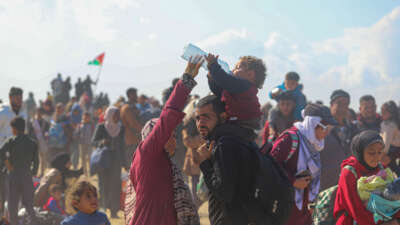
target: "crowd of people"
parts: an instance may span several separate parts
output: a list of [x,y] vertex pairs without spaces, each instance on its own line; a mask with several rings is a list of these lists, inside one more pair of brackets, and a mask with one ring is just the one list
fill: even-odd
[[[96,83],[88,75],[83,82],[80,78],[75,86],[75,96],[70,97],[71,84],[69,78],[63,80],[60,73],[51,83],[52,92],[37,105],[32,92],[23,102],[23,89],[11,86],[9,93],[9,102],[0,105],[0,209],[3,224],[39,224],[86,225],[111,224],[108,217],[117,218],[120,210],[124,211],[126,225],[200,225],[198,209],[207,200],[211,225],[257,225],[280,224],[291,225],[332,224],[343,225],[400,224],[400,199],[392,199],[388,205],[399,204],[383,217],[368,205],[376,198],[375,196],[388,197],[375,189],[367,200],[360,197],[359,177],[380,176],[388,167],[395,178],[400,172],[400,111],[394,101],[384,102],[379,113],[373,95],[364,95],[359,99],[359,114],[350,108],[350,93],[340,89],[333,91],[328,107],[321,102],[307,102],[298,72],[287,72],[282,83],[268,94],[277,105],[266,104],[262,107],[257,96],[267,78],[267,68],[263,60],[252,56],[241,56],[230,75],[218,63],[218,56],[209,54],[190,58],[182,76],[173,80],[172,85],[163,91],[162,103],[152,97],[141,94],[133,87],[126,89],[126,100],[122,96],[111,106],[107,94],[93,92],[91,86]],[[212,94],[202,97],[190,94],[196,83],[198,72],[203,63],[207,63],[209,88]],[[271,194],[282,192],[289,197],[280,200]],[[389,189],[392,196],[400,195],[400,188]],[[321,210],[327,205],[331,206],[324,214]],[[206,197],[199,194],[204,189],[207,193]],[[393,187],[397,180],[393,178]]]

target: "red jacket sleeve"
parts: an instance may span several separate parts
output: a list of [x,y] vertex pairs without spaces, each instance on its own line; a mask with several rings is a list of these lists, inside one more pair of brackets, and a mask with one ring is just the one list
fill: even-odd
[[342,169],[342,173],[339,179],[337,195],[335,203],[335,208],[334,212],[336,217],[339,215],[342,209],[346,211],[347,215],[343,214],[342,216],[352,217],[357,223],[359,225],[371,225],[375,224],[372,213],[366,209],[366,207],[360,198],[357,192],[357,182],[356,178],[352,172],[346,169]]
[[269,124],[268,120],[267,120],[264,126],[264,127],[262,135],[263,141],[263,145],[267,143],[269,135]]
[[176,85],[165,106],[163,109],[159,119],[150,133],[143,142],[140,149],[144,149],[149,155],[153,154],[149,152],[157,153],[164,151],[164,147],[167,142],[168,141],[177,125],[181,122],[185,114],[182,111],[185,105],[188,96],[191,90],[190,90],[184,85],[181,79]]

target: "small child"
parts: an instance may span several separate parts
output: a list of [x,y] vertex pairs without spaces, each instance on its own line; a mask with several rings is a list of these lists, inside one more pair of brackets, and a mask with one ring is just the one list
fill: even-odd
[[228,124],[232,124],[249,134],[244,137],[253,141],[256,137],[254,130],[260,129],[260,123],[261,115],[260,104],[257,96],[258,90],[262,88],[266,77],[266,67],[264,63],[261,59],[251,56],[242,56],[232,71],[233,76],[225,72],[218,63],[218,56],[210,54],[204,58],[206,58],[208,64],[209,74],[209,85],[211,90],[216,96],[220,97],[222,102],[224,102],[227,115]]
[[81,123],[78,125],[77,130],[76,129],[79,138],[80,158],[81,158],[85,176],[89,177],[89,167],[88,162],[90,161],[91,149],[91,141],[93,133],[93,128],[94,128],[93,124],[91,120],[91,115],[90,113],[86,111],[83,115]]
[[104,213],[98,211],[98,204],[97,189],[90,183],[86,181],[80,181],[73,187],[69,196],[72,206],[77,213],[74,215],[67,218],[62,221],[61,225],[111,225],[107,217]]
[[52,184],[49,189],[51,196],[47,202],[47,204],[42,208],[45,210],[50,211],[66,216],[64,204],[62,200],[63,200],[63,196],[62,198],[63,192],[63,188],[61,185],[57,184]]
[[270,97],[274,99],[281,93],[285,91],[293,91],[293,93],[296,99],[296,105],[295,109],[293,113],[295,121],[302,121],[303,119],[301,113],[301,111],[305,108],[306,104],[307,104],[305,95],[302,93],[303,85],[299,84],[300,76],[295,72],[288,72],[285,76],[285,78],[284,83],[278,86],[269,93]]

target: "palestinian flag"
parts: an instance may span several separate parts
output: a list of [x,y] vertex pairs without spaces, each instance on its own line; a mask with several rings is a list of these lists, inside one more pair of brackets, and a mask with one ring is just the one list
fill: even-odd
[[105,54],[106,53],[103,53],[99,55],[94,59],[95,60],[89,61],[88,65],[102,66]]

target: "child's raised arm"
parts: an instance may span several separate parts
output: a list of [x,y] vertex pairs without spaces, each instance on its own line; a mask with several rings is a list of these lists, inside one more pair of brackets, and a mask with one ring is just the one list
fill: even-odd
[[[219,87],[233,94],[238,94],[246,91],[251,87],[251,83],[249,81],[230,75],[224,71],[218,63],[218,56],[214,56],[213,54],[209,54],[205,57],[208,64],[208,66],[207,64],[211,77],[211,83],[213,82]],[[210,89],[214,89],[215,88],[210,85]],[[214,93],[217,95],[219,94]]]

